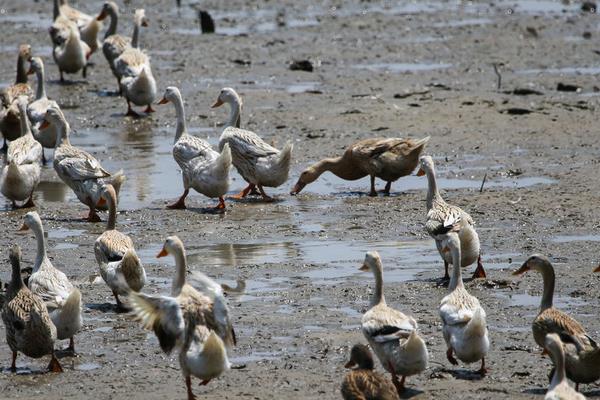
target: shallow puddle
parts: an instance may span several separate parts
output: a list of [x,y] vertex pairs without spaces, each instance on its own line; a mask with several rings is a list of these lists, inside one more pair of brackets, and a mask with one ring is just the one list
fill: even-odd
[[531,74],[540,74],[563,75],[596,75],[600,73],[600,67],[564,67],[560,68],[550,68],[534,69],[518,70],[514,73],[526,75]]
[[353,66],[353,68],[362,69],[366,69],[375,72],[407,73],[411,73],[445,69],[452,67],[452,64],[442,63],[374,63],[372,64],[360,64]]
[[[506,299],[510,307],[524,307],[530,309],[539,308],[541,301],[541,295],[532,295],[525,293],[509,293],[498,291],[494,291],[493,295],[500,298]],[[567,296],[556,296],[555,294],[553,301],[554,306],[560,309],[569,309],[571,308],[585,305],[584,301],[580,299]]]
[[558,235],[550,239],[554,242],[559,243],[582,242],[600,242],[600,235],[592,234],[586,235]]

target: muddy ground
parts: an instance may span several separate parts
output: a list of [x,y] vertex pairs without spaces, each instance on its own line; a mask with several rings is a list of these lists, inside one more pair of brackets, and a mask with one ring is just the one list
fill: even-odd
[[[556,305],[579,319],[593,338],[600,338],[600,276],[590,274],[599,261],[598,96],[596,73],[600,72],[598,16],[580,11],[580,5],[549,1],[441,2],[326,1],[322,2],[208,1],[201,4],[215,16],[218,35],[199,35],[194,11],[185,0],[179,13],[171,0],[119,3],[128,16],[120,20],[120,31],[130,33],[132,9],[144,5],[152,25],[141,33],[143,46],[150,53],[161,94],[167,85],[181,86],[186,104],[190,131],[216,144],[228,112],[208,109],[221,87],[234,86],[244,98],[242,125],[281,147],[289,139],[295,143],[293,169],[289,183],[270,192],[281,200],[271,205],[255,201],[230,202],[224,216],[203,212],[215,202],[195,193],[188,198],[189,210],[168,212],[163,207],[182,193],[179,174],[170,154],[175,123],[173,106],[163,106],[152,116],[136,120],[124,117],[125,101],[111,94],[116,84],[101,53],[94,54],[87,81],[72,75],[73,84],[58,85],[47,29],[50,24],[51,3],[27,1],[1,3],[0,75],[5,83],[13,80],[17,44],[27,41],[46,62],[49,96],[60,103],[74,130],[72,142],[95,154],[109,170],[124,169],[129,178],[123,190],[117,227],[133,237],[150,279],[146,293],[168,293],[174,262],[155,258],[166,235],[178,234],[188,248],[190,267],[232,285],[239,276],[247,280],[247,293],[229,298],[239,342],[231,357],[236,368],[206,386],[194,386],[199,398],[337,399],[350,346],[365,341],[358,327],[373,287],[372,275],[357,271],[367,250],[379,250],[383,258],[388,303],[416,317],[430,350],[430,368],[409,380],[406,396],[417,399],[492,398],[543,398],[551,362],[541,356],[529,330],[541,296],[541,276],[532,273],[519,280],[509,275],[534,251],[551,256],[557,271]],[[85,210],[47,165],[36,199],[46,229],[51,260],[79,285],[85,302],[84,327],[76,338],[78,357],[62,357],[65,374],[43,373],[47,360],[18,359],[19,375],[9,374],[10,352],[4,340],[0,341],[0,399],[144,399],[185,398],[185,389],[176,356],[162,355],[155,338],[126,314],[116,314],[108,287],[90,282],[97,270],[92,244],[105,225],[80,222]],[[367,198],[368,179],[346,183],[327,174],[297,197],[286,195],[302,169],[317,159],[336,154],[356,139],[374,136],[428,136],[432,137],[426,152],[435,157],[445,198],[469,211],[477,223],[489,280],[466,284],[487,310],[492,347],[488,359],[490,374],[482,380],[470,372],[476,365],[453,367],[447,363],[437,308],[446,290],[438,285],[443,268],[433,242],[424,231],[426,181],[413,176],[395,182],[392,197]],[[34,236],[16,234],[25,211],[11,211],[7,200],[1,208],[0,260],[7,260],[8,244],[16,242],[23,246],[27,266],[34,260]],[[308,58],[315,64],[315,72],[289,71],[290,60]],[[600,397],[600,385],[582,385],[587,397]],[[577,92],[556,91],[558,82],[580,86]],[[91,13],[99,12],[101,1],[78,4]],[[0,280],[9,278],[9,263],[2,261]],[[540,94],[514,95],[514,89],[533,89]],[[232,192],[244,187],[238,175],[232,182]],[[499,64],[501,89],[492,65]],[[487,173],[483,193],[478,188]]]

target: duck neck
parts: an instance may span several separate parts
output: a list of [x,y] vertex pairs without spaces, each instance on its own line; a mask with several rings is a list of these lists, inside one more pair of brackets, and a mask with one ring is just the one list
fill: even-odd
[[69,135],[70,133],[70,128],[68,124],[65,120],[58,124],[57,130],[58,130],[57,134],[57,138],[55,146],[55,149],[61,146],[62,145],[70,145]]
[[542,270],[541,270],[543,281],[543,293],[540,308],[540,313],[547,309],[553,307],[553,298],[555,283],[555,276],[554,269],[550,266]]
[[19,54],[17,65],[17,68],[16,83],[28,83],[27,68],[26,64],[27,62],[26,57],[22,56],[24,55]]
[[186,257],[184,249],[179,249],[174,255],[176,267],[176,274],[173,280],[172,285],[172,296],[177,297],[181,292],[181,290],[186,281],[187,265]]
[[106,227],[106,230],[114,230],[116,226],[116,216],[117,212],[116,207],[116,196],[114,190],[110,190],[109,193],[109,199],[108,203],[109,209],[109,215]]
[[226,127],[232,127],[240,128],[241,103],[236,99],[237,100],[232,100],[229,102],[230,108],[230,112],[229,119],[225,126]]
[[375,280],[375,290],[372,296],[371,301],[371,307],[375,306],[379,304],[386,304],[383,291],[383,275],[381,265],[377,265],[377,266],[373,271],[374,276]]
[[12,269],[11,282],[10,289],[14,292],[15,292],[24,287],[24,283],[21,274],[21,270],[20,263],[18,259],[14,259],[14,261],[11,257]]
[[36,95],[36,100],[40,100],[41,99],[46,98],[45,85],[44,78],[44,70],[42,66],[40,69],[36,71],[37,84]]
[[186,122],[185,111],[182,98],[180,95],[176,96],[173,102],[176,112],[177,123],[176,130],[175,138],[174,142],[177,142],[183,133],[186,132]]
[[141,24],[137,21],[135,21],[134,26],[131,43],[132,48],[139,48],[139,39],[141,27]]
[[350,180],[354,180],[360,177],[353,174],[356,169],[351,166],[343,157],[333,157],[324,159],[316,163],[313,167],[317,172],[319,177],[324,171],[329,171],[339,177],[343,179]]
[[551,382],[551,386],[555,386],[557,385],[566,379],[565,366],[564,351],[563,353],[562,345],[558,345],[555,350],[557,350],[552,354],[552,358],[555,366],[555,371]]
[[37,253],[35,263],[33,267],[33,272],[37,272],[39,269],[43,261],[47,258],[46,245],[43,227],[39,224],[35,224],[31,228],[35,235],[37,242]]
[[[113,7],[108,7],[108,12],[110,20],[109,26],[106,32],[104,37],[105,39],[112,35],[116,34],[118,21],[118,16],[116,10],[113,9]],[[135,29],[134,32],[135,34]]]
[[461,251],[459,245],[455,245],[451,247],[453,271],[449,285],[449,290],[452,291],[457,288],[461,288],[465,286],[462,279],[461,264]]
[[426,203],[427,201],[427,210],[431,209],[434,203],[434,202],[443,200],[442,199],[438,189],[436,176],[434,168],[426,173],[427,178],[428,182],[428,189]]

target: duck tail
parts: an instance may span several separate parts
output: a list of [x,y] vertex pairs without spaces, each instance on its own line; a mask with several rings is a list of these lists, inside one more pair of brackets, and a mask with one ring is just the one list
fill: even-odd
[[126,181],[126,177],[124,174],[123,170],[119,170],[119,171],[111,175],[109,183],[113,186],[118,197],[122,184]]
[[413,150],[418,150],[418,153],[420,153],[425,147],[429,141],[430,140],[430,136],[427,136],[427,137],[420,139],[414,142]]
[[232,156],[230,148],[229,143],[225,143],[218,158],[217,163],[217,169],[225,174],[228,174],[231,167],[232,161]]
[[293,145],[291,141],[288,141],[284,147],[281,151],[279,155],[278,166],[283,170],[289,170],[291,162],[292,151],[293,149]]
[[484,314],[481,308],[478,308],[473,315],[472,319],[468,323],[464,331],[470,336],[484,336],[486,332],[486,319]]
[[[119,280],[123,279],[125,281],[123,286],[127,288],[127,291],[131,290],[138,292],[141,290],[145,283],[145,272],[143,268],[140,260],[134,250],[128,249],[124,254],[121,263],[121,273],[123,277],[119,276]],[[130,277],[142,274],[143,279],[133,279],[127,280],[128,275]]]
[[[73,289],[65,301],[60,309],[60,314],[58,317],[58,321],[54,324],[60,326],[66,325],[67,326],[71,326],[80,324],[81,306],[81,293],[78,288],[73,288]],[[73,330],[78,331],[78,327]]]

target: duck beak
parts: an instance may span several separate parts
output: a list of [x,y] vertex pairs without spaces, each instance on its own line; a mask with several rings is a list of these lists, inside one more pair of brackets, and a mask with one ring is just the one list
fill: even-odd
[[599,273],[600,271],[600,264],[593,272]]
[[514,275],[518,276],[523,274],[531,269],[528,264],[528,261],[526,261],[518,270],[513,272],[512,275]]
[[163,248],[156,257],[159,258],[164,257],[168,255],[168,253],[164,247]]
[[43,120],[39,128],[41,130],[48,128],[50,125],[50,124],[47,120]]
[[105,19],[107,15],[108,14],[104,11],[102,11],[97,17],[96,19],[99,21],[101,21]]
[[219,97],[211,106],[211,108],[216,108],[224,104],[222,100]]
[[157,103],[157,104],[161,105],[169,103],[169,100],[164,97]]
[[352,360],[348,361],[344,366],[344,368],[351,368],[355,366],[357,364]]
[[147,27],[149,26],[149,22],[147,20],[143,20],[141,24],[142,27]]
[[295,195],[301,192],[302,190],[306,185],[305,183],[298,181],[290,193],[290,195]]
[[416,175],[418,176],[422,176],[426,174],[424,170],[422,168],[418,168],[420,169],[418,170]]
[[370,268],[369,267],[367,264],[363,264],[359,269],[359,270],[364,272],[369,271]]
[[25,231],[29,230],[29,228],[24,222],[18,231]]

